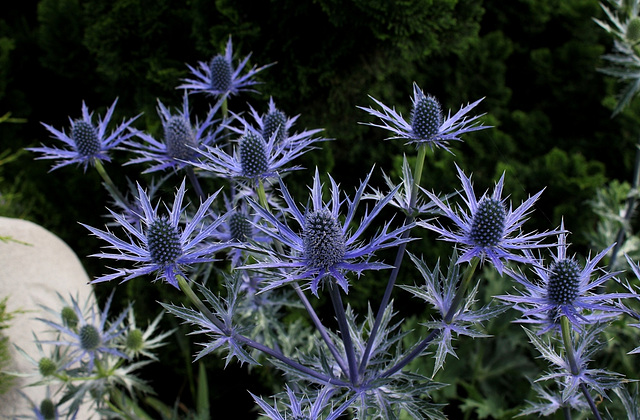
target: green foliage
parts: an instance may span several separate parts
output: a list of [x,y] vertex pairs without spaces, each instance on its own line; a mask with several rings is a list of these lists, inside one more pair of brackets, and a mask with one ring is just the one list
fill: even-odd
[[3,372],[11,363],[10,344],[9,339],[2,332],[2,330],[8,328],[10,322],[14,316],[14,312],[7,312],[7,303],[8,297],[5,297],[0,300],[0,395],[6,393],[11,387],[16,378]]

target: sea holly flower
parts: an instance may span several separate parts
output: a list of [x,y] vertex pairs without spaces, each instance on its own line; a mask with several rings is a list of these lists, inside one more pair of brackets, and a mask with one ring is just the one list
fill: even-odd
[[542,190],[525,201],[514,210],[510,205],[508,210],[505,201],[501,198],[504,181],[504,173],[497,184],[491,196],[486,191],[480,199],[476,199],[470,177],[465,176],[464,172],[456,165],[459,177],[462,182],[465,195],[462,199],[468,209],[467,213],[460,208],[456,211],[431,192],[424,191],[429,197],[458,228],[454,231],[432,222],[418,222],[417,224],[440,234],[442,240],[453,242],[462,248],[462,253],[459,262],[469,261],[473,258],[489,259],[498,271],[502,274],[505,261],[515,261],[523,263],[531,263],[535,261],[527,254],[515,254],[514,251],[522,251],[533,248],[539,248],[551,246],[540,242],[549,236],[556,235],[558,231],[551,231],[540,233],[522,233],[521,228],[533,206],[541,194]]
[[139,116],[124,121],[108,135],[108,128],[117,102],[117,98],[107,110],[104,118],[98,118],[97,124],[93,124],[93,112],[89,112],[88,108],[83,101],[82,106],[82,118],[73,120],[69,117],[71,128],[69,134],[58,130],[47,124],[41,123],[53,135],[52,137],[63,142],[68,147],[62,148],[44,146],[26,149],[43,155],[35,159],[58,159],[57,163],[52,167],[51,171],[75,163],[82,165],[85,171],[89,164],[94,165],[96,160],[103,161],[111,161],[108,154],[110,150],[135,134],[136,130],[128,130],[130,126]]
[[114,269],[115,272],[94,279],[92,283],[108,281],[119,278],[124,282],[133,278],[153,273],[156,273],[156,280],[161,279],[179,289],[176,276],[187,277],[183,269],[193,264],[216,261],[211,255],[229,245],[224,243],[210,242],[212,232],[219,226],[223,219],[205,220],[211,205],[216,198],[219,191],[215,193],[200,205],[196,213],[181,227],[181,219],[185,209],[182,205],[185,193],[185,181],[183,180],[176,194],[172,209],[166,208],[168,215],[158,215],[158,204],[153,208],[146,192],[138,185],[139,202],[143,212],[140,216],[141,223],[135,226],[128,222],[125,217],[109,210],[114,219],[125,231],[128,240],[121,239],[110,231],[104,231],[82,224],[97,237],[110,243],[109,249],[114,249],[113,253],[104,252],[91,255],[97,257],[125,261],[131,261],[138,264],[135,269]]
[[274,177],[284,172],[302,169],[298,165],[289,166],[292,161],[312,149],[312,144],[320,139],[307,138],[294,143],[284,143],[276,141],[277,136],[272,136],[268,139],[264,138],[257,130],[249,126],[245,126],[244,133],[238,141],[231,155],[223,147],[206,147],[205,151],[200,152],[201,160],[191,163],[195,166],[220,177],[250,181],[254,182]]
[[194,78],[183,79],[184,83],[177,87],[194,92],[203,92],[224,99],[229,96],[235,95],[242,91],[257,92],[250,87],[260,83],[253,78],[257,73],[273,65],[273,63],[260,67],[254,66],[244,74],[242,73],[251,55],[251,53],[239,62],[235,68],[233,64],[233,51],[232,38],[229,37],[224,54],[216,55],[209,63],[203,62],[199,62],[197,67],[193,67],[187,64]]
[[92,371],[96,360],[102,356],[113,355],[124,359],[128,359],[127,355],[116,348],[116,341],[124,332],[123,320],[127,315],[129,308],[123,311],[113,322],[107,323],[113,292],[108,298],[101,313],[97,313],[95,305],[91,305],[87,308],[80,308],[77,300],[71,297],[72,306],[79,323],[74,327],[41,318],[38,319],[62,334],[60,340],[43,340],[42,343],[47,343],[59,346],[67,346],[71,349],[67,355],[70,360],[63,368],[63,370],[74,364],[87,361],[86,367],[87,371]]
[[191,124],[188,96],[185,90],[181,112],[173,113],[158,99],[158,112],[163,122],[163,138],[161,142],[148,134],[139,131],[135,133],[144,143],[129,141],[125,143],[141,156],[130,160],[127,164],[143,163],[150,162],[156,164],[142,173],[147,173],[170,169],[181,169],[195,159],[198,150],[217,141],[221,136],[223,125],[213,126],[220,121],[213,118],[223,103],[219,100],[209,111],[204,121],[200,123],[197,119]]
[[371,108],[359,107],[371,115],[380,119],[383,124],[366,123],[372,126],[381,128],[391,132],[393,136],[387,139],[406,139],[407,144],[428,145],[432,148],[439,147],[450,152],[448,141],[461,141],[460,136],[466,133],[488,128],[477,121],[482,115],[467,117],[467,114],[481,102],[482,98],[461,108],[457,113],[452,116],[450,111],[445,118],[440,104],[434,96],[426,95],[414,82],[413,87],[412,109],[410,121],[406,121],[402,115],[393,108],[388,107],[380,101],[370,96],[373,101],[380,107],[381,111]]
[[[559,321],[562,316],[566,316],[576,330],[583,330],[584,326],[599,323],[626,312],[624,308],[617,304],[615,300],[632,296],[628,293],[596,293],[597,289],[620,272],[607,273],[595,267],[612,248],[613,244],[592,258],[588,257],[582,267],[575,257],[567,255],[566,231],[559,235],[556,254],[552,256],[553,260],[548,267],[544,267],[540,261],[531,267],[537,278],[533,281],[528,280],[524,274],[510,270],[505,272],[521,285],[520,295],[510,295],[498,296],[499,299],[512,304],[513,308],[522,312],[522,318],[517,322],[537,324],[542,326],[538,334],[542,334],[550,330],[560,328]],[[564,232],[564,223],[561,228]]]
[[[336,420],[342,415],[355,399],[354,397],[344,403],[334,410],[330,405],[331,396],[335,392],[335,388],[327,386],[322,388],[314,399],[304,397],[298,398],[287,384],[286,391],[289,402],[282,402],[287,413],[283,416],[281,411],[277,409],[277,401],[275,408],[259,397],[250,392],[254,400],[263,411],[265,416],[272,420],[298,419],[317,420]],[[322,414],[331,407],[330,412],[325,415]]]
[[[283,279],[271,281],[264,290],[275,288],[287,283],[310,279],[309,287],[313,294],[317,296],[320,283],[326,276],[336,281],[344,291],[348,292],[348,280],[343,273],[351,271],[359,275],[365,270],[377,270],[391,268],[386,264],[369,260],[376,251],[410,241],[411,239],[401,237],[402,233],[411,228],[413,224],[404,225],[392,229],[390,222],[384,224],[372,239],[366,241],[362,237],[363,233],[381,211],[392,199],[397,190],[393,191],[375,204],[371,211],[367,210],[359,224],[354,220],[357,207],[367,187],[372,172],[362,181],[353,198],[346,197],[342,200],[338,184],[329,176],[331,187],[331,196],[328,203],[324,203],[322,197],[323,184],[316,168],[309,205],[301,211],[284,183],[280,180],[280,189],[286,206],[283,210],[284,214],[292,217],[301,229],[296,231],[290,227],[289,223],[280,219],[253,201],[249,202],[255,210],[268,223],[255,225],[266,234],[287,247],[283,254],[268,252],[266,261],[244,266],[248,269],[283,269]],[[341,206],[344,202],[348,205],[345,217],[341,219]],[[352,222],[357,223],[357,228],[352,232]]]
[[[299,115],[289,118],[286,114],[276,107],[275,102],[270,97],[267,114],[261,115],[250,105],[250,113],[254,120],[257,132],[262,135],[263,139],[267,141],[275,136],[274,144],[281,144],[285,145],[289,148],[295,148],[297,144],[307,142],[315,135],[324,129],[320,129],[306,130],[300,133],[290,134],[295,122],[299,117]],[[236,114],[235,118],[242,122],[245,127],[251,125],[245,119]],[[245,128],[242,129],[230,126],[230,129],[241,135],[244,134]],[[329,140],[327,139],[315,139],[314,142]]]

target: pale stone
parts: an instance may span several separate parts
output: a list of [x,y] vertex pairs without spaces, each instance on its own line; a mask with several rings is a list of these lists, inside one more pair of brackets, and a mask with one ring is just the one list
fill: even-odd
[[[34,318],[41,317],[51,319],[51,315],[42,309],[40,305],[60,310],[59,292],[68,302],[70,296],[78,297],[80,303],[93,298],[93,293],[88,276],[75,253],[59,238],[40,226],[25,220],[0,217],[0,237],[11,237],[9,241],[0,241],[0,300],[7,296],[8,311],[23,311],[16,314],[8,329],[3,330],[3,334],[9,338],[10,342],[20,347],[37,360],[40,356],[34,341],[33,332],[39,337],[45,337],[50,328]],[[45,387],[23,387],[34,378],[17,378],[16,386],[0,400],[0,418],[8,418],[20,414],[29,414],[31,410],[29,402],[17,392],[19,388],[31,398],[38,405],[45,397]],[[27,373],[37,373],[37,368],[27,360],[11,346],[13,364],[9,370]],[[83,413],[81,418],[89,418],[87,413]]]

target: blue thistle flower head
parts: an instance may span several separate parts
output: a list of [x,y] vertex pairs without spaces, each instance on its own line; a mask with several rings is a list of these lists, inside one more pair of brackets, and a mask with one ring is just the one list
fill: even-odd
[[583,330],[585,326],[596,324],[624,313],[626,309],[615,302],[619,299],[633,297],[633,293],[597,293],[598,287],[608,280],[613,279],[621,272],[607,273],[595,267],[613,247],[613,244],[592,258],[588,256],[583,266],[573,257],[567,256],[568,245],[566,239],[567,234],[562,222],[556,254],[552,256],[552,262],[547,266],[538,258],[527,252],[535,262],[531,267],[536,279],[531,281],[521,272],[506,270],[507,274],[523,287],[519,291],[519,295],[506,295],[497,297],[522,313],[522,318],[518,322],[540,325],[539,335],[550,330],[559,330],[559,319],[565,315],[576,330]]
[[[278,147],[289,149],[295,149],[302,145],[309,145],[312,143],[330,140],[325,138],[315,138],[314,136],[323,130],[321,129],[315,129],[292,133],[293,127],[299,115],[289,118],[283,111],[276,107],[274,100],[270,98],[267,112],[262,115],[249,105],[251,115],[254,121],[255,129],[251,128],[258,134],[261,135],[265,142],[274,144]],[[253,127],[250,123],[240,115],[234,114],[232,115],[243,124],[242,128],[230,126],[227,128],[241,135],[245,133],[247,127]]]
[[461,141],[460,136],[466,133],[480,130],[491,127],[482,125],[478,120],[482,115],[468,117],[467,114],[481,102],[482,98],[463,107],[452,116],[450,111],[445,118],[440,104],[436,98],[425,94],[414,82],[413,89],[412,108],[410,121],[406,121],[402,115],[393,108],[388,107],[380,101],[372,97],[370,98],[379,106],[381,110],[370,108],[358,107],[373,116],[379,118],[382,122],[381,124],[367,123],[365,124],[384,129],[394,134],[387,139],[404,139],[409,144],[416,144],[416,146],[427,145],[432,148],[439,147],[450,152],[449,141]]
[[415,98],[410,120],[413,133],[419,138],[432,138],[437,135],[440,128],[443,122],[443,118],[441,106],[435,97],[423,94]]
[[108,152],[122,142],[134,135],[135,131],[129,127],[139,116],[124,121],[108,134],[108,128],[117,102],[117,98],[107,110],[104,118],[99,118],[95,125],[93,121],[93,112],[89,112],[88,108],[83,101],[82,106],[82,117],[74,120],[69,119],[71,127],[69,134],[58,130],[47,124],[42,123],[45,128],[52,134],[52,138],[62,141],[66,146],[66,148],[49,147],[45,146],[25,149],[34,152],[43,154],[35,159],[57,159],[58,161],[51,169],[51,171],[72,164],[82,165],[85,171],[88,165],[94,165],[96,160],[103,161],[111,161]]
[[552,245],[541,242],[546,238],[558,234],[557,230],[538,233],[522,233],[521,227],[542,191],[529,198],[514,210],[510,205],[508,210],[501,196],[504,183],[504,173],[497,184],[492,195],[485,194],[478,200],[473,189],[471,178],[466,176],[462,170],[456,165],[459,176],[462,182],[465,195],[462,199],[468,208],[468,212],[457,211],[451,206],[445,203],[433,193],[425,192],[437,207],[453,222],[458,230],[453,231],[440,225],[427,221],[418,222],[419,225],[441,234],[441,239],[454,243],[462,248],[463,252],[458,262],[469,261],[473,258],[489,259],[501,274],[504,267],[504,262],[509,260],[524,263],[534,263],[530,255],[522,252],[529,249],[547,247]]
[[110,231],[103,231],[83,224],[93,234],[109,243],[113,253],[104,252],[92,255],[96,257],[133,262],[139,265],[133,269],[115,269],[114,273],[102,276],[91,282],[96,283],[122,278],[122,282],[141,276],[156,273],[156,279],[161,279],[179,289],[176,276],[188,277],[183,269],[194,264],[214,261],[213,254],[222,249],[226,248],[229,244],[210,241],[213,233],[223,221],[222,217],[211,220],[206,219],[209,208],[218,195],[218,191],[202,203],[194,215],[182,225],[181,216],[185,209],[182,205],[185,193],[185,181],[183,180],[176,194],[172,209],[168,215],[158,215],[158,205],[153,207],[145,191],[138,185],[139,202],[143,212],[140,216],[140,223],[135,226],[128,222],[125,216],[109,211],[117,223],[125,230],[128,240],[122,240]]
[[259,176],[268,172],[269,168],[269,164],[267,154],[267,145],[262,136],[256,133],[249,131],[240,139],[238,147],[240,162],[244,176],[248,178],[254,178]]
[[345,241],[345,235],[337,219],[327,209],[323,209],[306,214],[304,227],[302,233],[304,254],[306,261],[309,265],[327,269],[343,260],[346,252]]
[[186,89],[192,92],[201,92],[224,99],[229,96],[236,95],[240,92],[247,91],[258,92],[251,87],[260,83],[254,79],[256,74],[274,64],[273,63],[260,67],[254,66],[244,74],[242,74],[251,55],[250,53],[234,67],[233,62],[233,51],[232,38],[229,37],[224,54],[215,55],[209,62],[199,62],[197,67],[187,66],[191,72],[194,78],[183,79],[184,83],[177,87],[180,89]]
[[71,137],[75,144],[77,150],[80,155],[87,157],[92,157],[99,153],[101,149],[101,145],[97,131],[94,126],[90,123],[81,119],[73,121],[71,129]]
[[[243,266],[247,269],[279,268],[283,278],[269,282],[263,290],[269,290],[287,283],[310,279],[309,288],[317,297],[320,282],[329,279],[336,282],[347,293],[348,283],[345,272],[354,272],[359,275],[363,270],[377,270],[389,268],[387,264],[370,260],[376,251],[407,242],[412,239],[400,236],[414,225],[403,225],[394,229],[387,223],[369,240],[363,240],[363,233],[379,213],[392,199],[397,189],[379,200],[357,225],[355,232],[351,229],[357,207],[367,187],[371,172],[360,185],[353,199],[347,197],[341,200],[341,194],[338,184],[329,176],[331,187],[331,199],[325,204],[322,198],[323,185],[316,169],[311,190],[310,204],[303,210],[299,209],[284,183],[280,180],[280,190],[287,207],[283,210],[285,215],[292,217],[299,227],[297,231],[291,228],[291,224],[275,216],[268,210],[253,202],[249,202],[255,211],[267,222],[255,226],[274,241],[279,241],[287,249],[282,253],[274,253],[263,247],[259,252],[266,253],[267,259],[261,262]],[[346,215],[341,216],[341,207],[342,203],[347,203]]]
[[262,136],[260,130],[254,128],[243,121],[245,125],[243,130],[228,127],[241,134],[231,155],[223,147],[215,146],[199,152],[201,159],[191,164],[217,176],[254,182],[274,177],[285,172],[302,169],[299,165],[291,165],[291,162],[313,148],[312,144],[323,139],[309,137],[303,138],[296,138],[296,141],[278,142],[277,136],[273,135],[268,139]]
[[285,113],[277,109],[273,109],[268,112],[263,119],[262,136],[267,139],[276,136],[276,142],[281,142],[288,138],[288,129],[287,127],[288,119]]
[[182,116],[176,115],[169,118],[164,125],[164,142],[167,148],[167,152],[169,156],[177,160],[191,160],[195,153],[194,149],[198,146],[196,140],[196,134],[191,126],[190,122]]
[[134,152],[140,156],[131,160],[126,164],[141,163],[155,163],[143,173],[147,173],[170,169],[181,169],[197,158],[197,151],[219,140],[222,136],[224,128],[219,119],[213,119],[222,105],[221,100],[211,107],[204,120],[200,123],[196,117],[194,124],[191,122],[189,102],[186,90],[183,95],[183,101],[182,108],[177,113],[173,113],[158,99],[158,113],[162,120],[163,136],[160,141],[145,132],[136,132],[135,135],[143,142],[130,141],[124,142]]
[[233,71],[231,62],[223,55],[218,55],[213,58],[209,64],[209,66],[211,77],[211,89],[215,91],[228,92],[232,85]]
[[253,228],[251,223],[248,217],[243,213],[238,211],[231,214],[228,222],[230,231],[231,239],[237,242],[245,242],[252,238]]

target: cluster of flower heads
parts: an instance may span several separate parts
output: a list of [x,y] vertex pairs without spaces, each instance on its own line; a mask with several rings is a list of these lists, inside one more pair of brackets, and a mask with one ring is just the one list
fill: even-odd
[[36,379],[30,386],[46,385],[46,397],[41,401],[32,401],[28,394],[22,393],[30,402],[32,410],[28,418],[56,419],[65,417],[71,419],[79,418],[94,410],[110,411],[107,402],[116,388],[132,396],[138,392],[150,392],[149,386],[137,376],[137,371],[152,360],[158,360],[154,351],[166,344],[164,340],[174,331],[158,332],[162,312],[143,330],[137,327],[132,306],[128,306],[115,318],[110,314],[113,296],[111,292],[100,311],[93,295],[89,293],[84,301],[80,302],[78,297],[70,296],[69,300],[58,294],[60,304],[58,308],[42,307],[51,317],[37,318],[51,329],[51,338],[35,337],[39,354],[36,358],[17,348],[34,367],[34,372],[29,374]]
[[[234,66],[231,37],[224,53],[190,68],[193,78],[183,79],[183,106],[176,114],[158,100],[163,135],[160,139],[131,127],[137,117],[124,122],[106,136],[116,101],[95,127],[85,104],[82,108],[82,119],[72,120],[70,136],[45,124],[46,129],[67,145],[68,149],[42,147],[29,149],[59,161],[52,170],[75,162],[85,167],[109,159],[108,152],[117,146],[140,155],[127,163],[151,163],[145,173],[186,170],[193,184],[199,176],[229,180],[230,191],[203,196],[196,185],[201,201],[193,213],[184,203],[187,190],[185,179],[177,189],[172,206],[161,205],[138,183],[135,188],[134,201],[115,196],[120,212],[108,210],[122,233],[85,226],[91,233],[109,244],[93,256],[127,264],[91,281],[95,283],[149,276],[185,291],[185,280],[194,280],[196,267],[218,261],[217,254],[226,251],[233,270],[240,269],[242,274],[229,281],[227,298],[216,296],[202,284],[197,285],[213,312],[198,300],[197,310],[164,305],[167,310],[199,328],[211,338],[197,358],[227,346],[230,356],[252,364],[258,361],[247,347],[276,358],[278,367],[325,386],[285,390],[290,403],[271,405],[252,394],[256,403],[269,418],[338,418],[358,400],[355,410],[365,416],[370,402],[377,399],[379,413],[391,412],[393,390],[415,383],[416,377],[397,372],[431,345],[437,345],[434,373],[443,367],[447,355],[457,356],[451,341],[457,336],[485,337],[479,326],[505,310],[506,306],[473,307],[479,283],[464,295],[463,262],[472,274],[478,262],[487,262],[516,281],[518,294],[497,297],[523,314],[518,322],[536,325],[535,335],[527,330],[531,341],[556,368],[542,380],[555,380],[565,388],[560,399],[539,385],[536,390],[551,402],[539,406],[538,412],[585,405],[575,392],[582,384],[604,393],[608,376],[586,366],[604,322],[620,315],[633,313],[621,301],[638,295],[630,284],[625,293],[599,293],[597,289],[620,273],[605,273],[596,267],[612,248],[605,249],[581,265],[576,257],[567,256],[567,232],[563,227],[543,232],[523,232],[523,226],[543,191],[538,192],[514,208],[503,195],[504,173],[491,192],[478,196],[469,177],[456,165],[463,192],[442,197],[419,187],[421,169],[413,174],[405,157],[399,185],[384,175],[389,192],[383,193],[369,186],[373,170],[362,180],[353,195],[345,194],[330,175],[327,201],[320,171],[316,168],[306,206],[299,205],[282,176],[301,167],[292,162],[327,139],[317,136],[321,129],[292,132],[298,116],[288,117],[270,97],[266,114],[250,106],[249,119],[239,112],[226,116],[226,98],[254,88],[256,74],[271,65],[246,69],[250,54]],[[383,346],[380,337],[391,337],[389,295],[376,316],[369,314],[366,334],[357,326],[354,314],[345,313],[337,286],[346,294],[351,281],[369,270],[391,270],[389,285],[393,287],[412,229],[423,227],[455,245],[446,277],[411,254],[411,259],[426,281],[424,286],[401,286],[433,307],[437,318],[425,324],[433,332],[410,352],[390,359],[376,351],[402,338],[400,333]],[[238,324],[242,294],[251,297],[250,313],[260,313],[269,303],[268,295],[292,285],[336,363],[329,363],[326,354],[297,362],[274,345],[272,349],[245,335],[252,328]],[[359,107],[382,122],[369,123],[422,150],[439,148],[451,153],[450,144],[468,133],[488,128],[479,122],[482,115],[468,116],[482,98],[445,115],[440,103],[413,83],[412,113],[408,122],[395,109],[372,97],[379,109]],[[127,335],[127,349],[109,346],[125,335],[126,310],[114,323],[105,323],[111,299],[101,314],[91,314],[89,321],[74,300],[69,316],[78,320],[76,325],[44,321],[69,339],[51,343],[70,345],[69,364],[81,362],[91,369],[104,354],[124,358],[146,355],[161,342],[139,331]],[[328,283],[340,330],[338,334],[329,333],[305,296],[306,289],[317,297]],[[566,317],[576,332],[585,332],[570,358],[555,350],[558,339],[541,340],[540,335],[559,332]],[[217,99],[202,122],[190,118],[189,97],[190,93],[204,93]],[[398,248],[398,258],[393,265],[375,259],[382,249]],[[393,205],[405,214],[406,220],[377,221]],[[556,246],[557,252],[547,266],[539,250]],[[529,267],[537,279],[530,281],[524,271],[512,267],[519,264]],[[336,409],[332,402],[333,394],[344,400]],[[282,331],[264,332],[262,337],[275,337]],[[362,209],[361,201],[373,200],[374,204]],[[415,406],[399,397],[403,408]],[[426,214],[438,216],[432,219],[418,219]],[[281,304],[270,301],[273,310]]]

